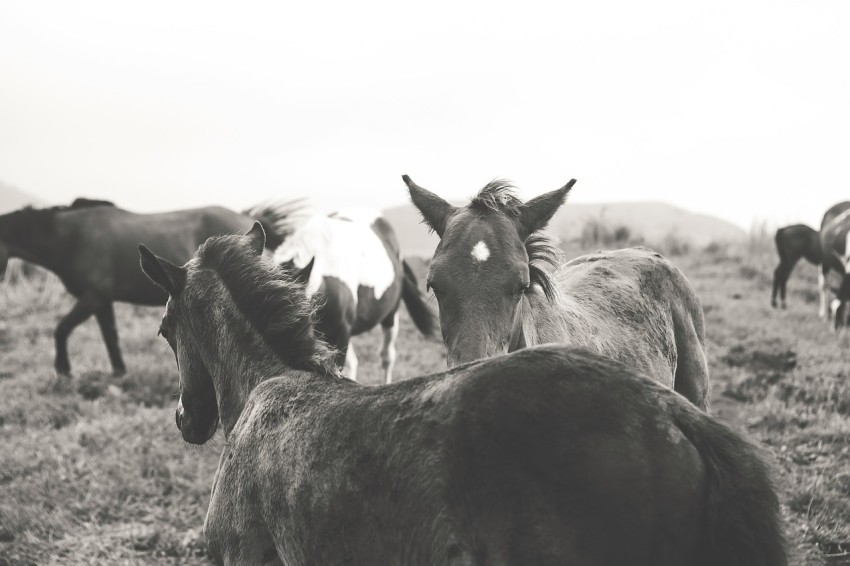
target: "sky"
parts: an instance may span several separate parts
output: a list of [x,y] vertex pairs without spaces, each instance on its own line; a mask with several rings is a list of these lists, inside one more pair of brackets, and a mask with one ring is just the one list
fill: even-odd
[[750,227],[754,221],[778,225],[802,221],[816,226],[828,206],[850,198],[850,8],[848,0],[683,2],[675,1],[495,2],[189,2],[54,2],[4,0],[0,5],[0,180],[52,203],[68,202],[78,195],[111,199],[128,210],[157,211],[213,204],[241,208],[266,200],[308,196],[324,209],[350,205],[385,207],[407,202],[402,174],[448,199],[464,199],[497,176],[512,179],[525,199],[578,179],[570,198],[575,202],[663,201]]

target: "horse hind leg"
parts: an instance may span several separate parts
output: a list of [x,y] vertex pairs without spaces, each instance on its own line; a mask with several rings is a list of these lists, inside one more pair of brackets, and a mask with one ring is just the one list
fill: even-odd
[[70,377],[71,368],[68,354],[67,345],[68,338],[71,333],[76,327],[87,319],[99,309],[102,305],[98,299],[91,295],[82,295],[68,314],[59,322],[54,333],[56,350],[55,367],[57,374],[61,376]]
[[126,367],[123,360],[120,348],[115,317],[113,304],[110,302],[96,311],[95,315],[104,340],[113,370],[114,375],[119,376],[126,373]]
[[387,385],[392,382],[392,374],[397,356],[397,352],[395,344],[399,330],[399,315],[397,309],[393,314],[389,316],[382,321],[383,338],[382,347],[380,352],[384,381]]

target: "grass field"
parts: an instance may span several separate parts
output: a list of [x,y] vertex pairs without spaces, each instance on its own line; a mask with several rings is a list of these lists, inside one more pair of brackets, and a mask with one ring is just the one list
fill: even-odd
[[[73,302],[53,278],[26,284],[0,286],[0,564],[56,563],[67,564],[131,563],[204,564],[209,562],[201,530],[222,441],[219,436],[202,449],[184,443],[174,423],[177,380],[174,359],[164,341],[155,337],[162,309],[116,305],[120,336],[129,373],[123,378],[110,378],[105,348],[92,319],[71,336],[70,352],[76,378],[57,382],[52,373],[53,327]],[[850,564],[850,480],[850,337],[834,335],[828,326],[817,318],[816,270],[801,263],[791,280],[788,311],[773,311],[769,306],[769,289],[776,253],[763,242],[734,249],[718,246],[672,258],[693,282],[705,307],[715,415],[741,428],[766,447],[776,465],[794,565]],[[445,368],[442,343],[422,340],[403,311],[397,374],[401,379]],[[380,332],[376,330],[356,339],[361,381],[372,385],[378,381]]]

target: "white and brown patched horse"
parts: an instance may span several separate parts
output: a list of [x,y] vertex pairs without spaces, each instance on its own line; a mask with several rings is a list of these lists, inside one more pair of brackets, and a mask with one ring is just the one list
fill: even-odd
[[[820,234],[820,241],[822,252],[822,261],[819,276],[820,300],[819,317],[827,319],[834,315],[834,326],[836,330],[847,325],[850,311],[847,307],[850,300],[850,242],[850,202],[841,202],[828,209],[822,220]],[[837,297],[830,303],[829,299],[828,274],[833,270],[841,276],[841,282],[839,286],[831,289]]]
[[[513,187],[505,181],[494,181],[483,188],[467,207],[456,207],[404,177],[413,202],[429,226],[441,237],[428,272],[428,287],[432,288],[439,304],[440,323],[450,366],[539,344],[560,343],[585,346],[626,363],[684,395],[698,407],[707,411],[709,402],[709,376],[705,350],[704,312],[689,281],[674,265],[655,252],[641,248],[595,253],[559,265],[560,253],[552,241],[540,233],[564,201],[575,179],[564,187],[523,203],[516,197]],[[546,270],[547,266],[557,266],[553,274]]]
[[369,388],[341,378],[326,346],[313,335],[311,302],[298,282],[263,255],[264,232],[258,223],[247,235],[210,238],[182,268],[141,249],[143,270],[170,294],[160,329],[178,361],[180,392],[176,420],[185,441],[206,444],[221,421],[225,439],[203,529],[213,558],[223,564],[350,565],[401,565],[786,566],[779,503],[758,448],[669,389],[622,364],[583,348],[560,345],[538,346],[397,383]]
[[326,215],[313,215],[274,251],[274,260],[296,274],[296,278],[306,283],[308,295],[318,296],[317,331],[324,340],[336,349],[340,366],[344,363],[346,376],[356,381],[358,361],[350,338],[367,331],[380,323],[384,335],[380,355],[385,383],[390,383],[396,358],[396,340],[399,328],[398,307],[403,300],[416,327],[426,336],[432,335],[436,326],[435,318],[418,287],[413,271],[403,258],[393,229],[378,211],[363,207],[352,207]]

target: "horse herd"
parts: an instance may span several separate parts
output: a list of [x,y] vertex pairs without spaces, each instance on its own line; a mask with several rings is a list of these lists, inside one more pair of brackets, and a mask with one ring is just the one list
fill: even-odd
[[[773,287],[771,301],[773,307],[786,307],[787,282],[793,269],[800,258],[804,258],[814,265],[819,266],[819,290],[820,296],[819,317],[828,319],[832,318],[836,330],[850,325],[850,244],[850,202],[841,202],[828,209],[823,217],[819,232],[804,224],[792,225],[778,229],[775,236],[775,242],[780,261],[774,273]],[[836,287],[829,287],[828,280],[829,271],[834,271],[841,276],[841,283]],[[836,296],[832,301],[828,300],[830,290]]]
[[[56,272],[78,301],[56,330],[56,370],[70,373],[66,344],[69,332],[92,313],[97,317],[115,372],[124,372],[111,301],[166,305],[159,331],[176,356],[180,390],[175,419],[185,441],[204,445],[221,425],[225,439],[204,528],[211,554],[224,564],[510,564],[756,566],[787,565],[778,499],[761,450],[709,414],[704,314],[693,288],[681,272],[661,255],[640,247],[593,254],[566,261],[542,231],[576,182],[523,203],[506,181],[488,183],[466,206],[455,206],[403,176],[412,201],[439,240],[425,282],[435,294],[449,370],[392,384],[399,303],[404,301],[418,330],[430,335],[437,324],[387,222],[376,212],[358,208],[292,223],[299,204],[259,207],[243,215],[217,208],[138,216],[101,201],[79,201],[69,207],[21,210],[0,217],[0,273],[11,256],[38,263]],[[349,338],[381,323],[384,334],[381,356],[385,385],[368,387],[355,382],[357,360]]]

